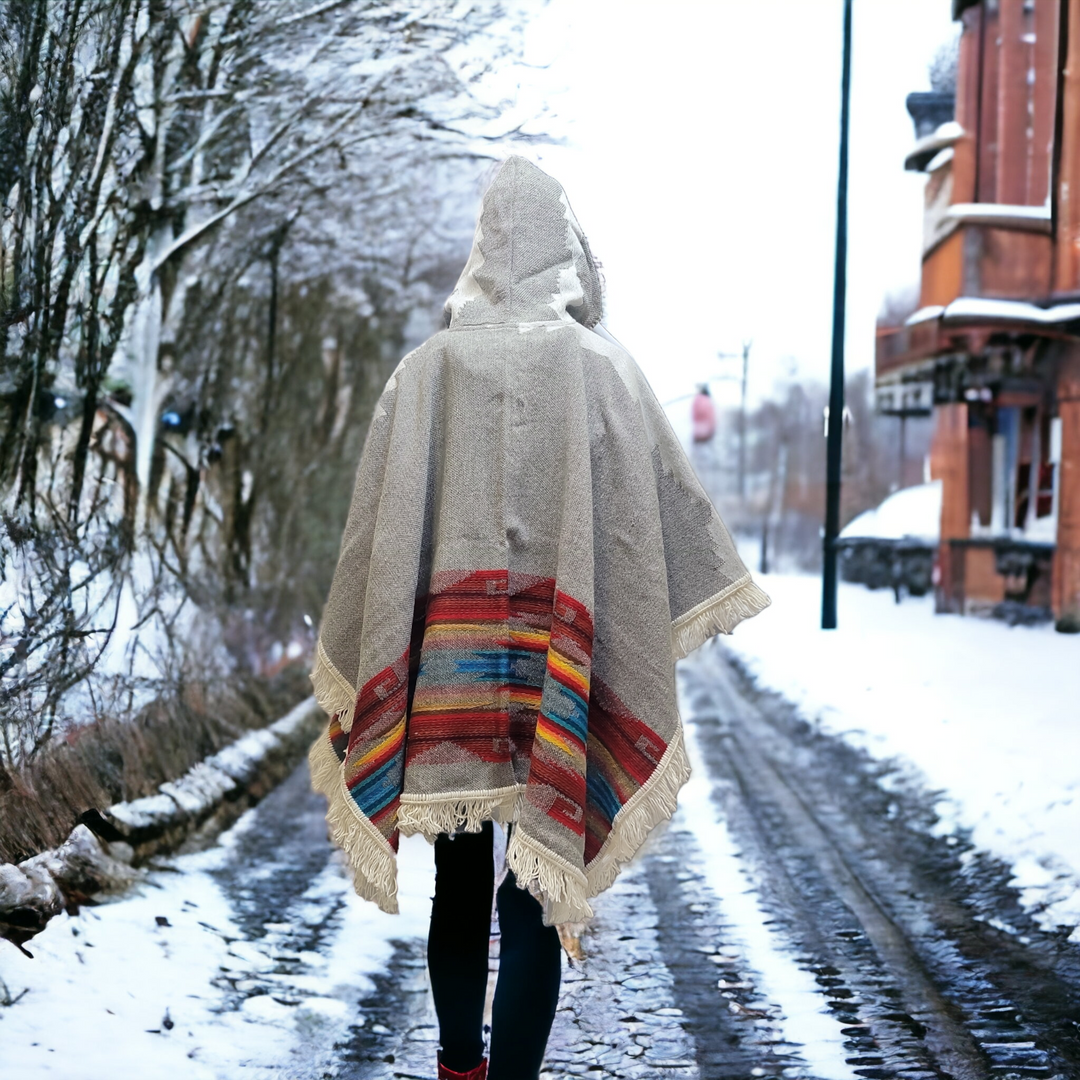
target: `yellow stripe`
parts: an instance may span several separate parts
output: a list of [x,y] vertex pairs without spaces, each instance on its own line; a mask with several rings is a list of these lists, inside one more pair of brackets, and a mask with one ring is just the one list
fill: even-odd
[[589,753],[602,760],[597,763],[603,773],[605,763],[610,774],[610,778],[615,780],[617,789],[616,794],[620,791],[626,793],[627,799],[642,786],[626,771],[612,754],[597,739],[590,744]]
[[489,687],[481,687],[477,690],[473,690],[469,687],[453,688],[440,686],[428,689],[426,693],[418,691],[411,710],[413,715],[422,715],[429,712],[436,712],[477,707],[490,707],[498,704],[498,700]]
[[573,666],[558,653],[551,651],[548,655],[548,666],[557,673],[563,675],[566,680],[572,684],[582,697],[587,699],[589,688],[589,679]]
[[537,737],[561,750],[576,763],[583,766],[585,761],[585,755],[572,743],[563,738],[549,725],[542,723],[538,723],[536,729],[536,737]]
[[510,701],[523,704],[537,704],[542,698],[542,691],[538,688],[513,688],[510,693]]
[[471,622],[443,622],[432,623],[425,629],[425,637],[470,634],[484,634],[491,636],[494,630],[500,629],[506,624],[498,622]]
[[536,730],[536,736],[548,743],[557,746],[570,756],[578,756],[578,751],[572,745],[550,728],[542,725],[538,724]]
[[523,687],[512,687],[507,690],[506,684],[464,684],[455,687],[441,684],[436,686],[418,687],[411,709],[411,715],[422,715],[426,713],[468,708],[497,706],[502,701],[537,707],[542,697],[541,688]]
[[401,737],[404,730],[405,724],[404,718],[401,719],[382,740],[354,763],[355,766],[361,766],[370,760],[378,756],[388,745]]

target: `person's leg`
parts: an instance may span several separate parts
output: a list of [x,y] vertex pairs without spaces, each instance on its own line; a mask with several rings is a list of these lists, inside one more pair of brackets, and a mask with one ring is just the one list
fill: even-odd
[[557,1005],[561,978],[561,948],[557,929],[543,925],[541,904],[525,890],[518,887],[511,871],[498,890],[497,901],[501,936],[499,971],[494,999],[488,1080],[534,1080],[538,1078]]
[[480,834],[462,833],[452,838],[442,834],[435,841],[436,879],[428,943],[428,962],[434,1002],[439,1022],[442,1065],[455,1072],[466,1073],[478,1066],[483,1056],[483,1016],[487,986],[491,912],[494,881],[491,822],[486,822]]

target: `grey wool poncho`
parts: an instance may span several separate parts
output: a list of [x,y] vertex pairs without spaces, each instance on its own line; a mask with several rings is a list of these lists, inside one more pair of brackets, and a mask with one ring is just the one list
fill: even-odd
[[471,254],[446,307],[449,325],[401,361],[379,399],[364,446],[338,564],[323,617],[312,679],[318,700],[332,719],[310,753],[313,784],[328,797],[330,833],[351,859],[356,890],[387,911],[397,911],[396,854],[399,834],[475,831],[487,819],[513,823],[506,858],[519,883],[544,902],[546,923],[584,922],[592,913],[589,899],[608,887],[657,823],[670,817],[689,772],[676,700],[675,660],[768,605],[768,598],[752,581],[636,362],[598,327],[602,283],[590,249],[558,182],[516,155],[503,163],[484,197]]

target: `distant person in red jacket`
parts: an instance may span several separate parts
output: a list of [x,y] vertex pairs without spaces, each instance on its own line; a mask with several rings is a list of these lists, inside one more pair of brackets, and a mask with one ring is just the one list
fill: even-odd
[[715,406],[707,384],[701,384],[697,393],[693,399],[691,408],[692,430],[693,442],[706,442],[714,438],[716,427]]

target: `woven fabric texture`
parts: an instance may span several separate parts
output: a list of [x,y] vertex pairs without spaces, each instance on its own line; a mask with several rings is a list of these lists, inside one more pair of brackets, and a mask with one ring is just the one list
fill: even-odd
[[543,901],[547,923],[583,923],[591,914],[590,898],[611,884],[657,823],[670,817],[688,770],[676,700],[674,660],[766,606],[635,361],[600,328],[601,282],[593,257],[559,183],[520,156],[505,161],[485,195],[469,260],[446,306],[449,326],[402,360],[379,399],[363,451],[339,559],[320,629],[313,681],[318,700],[332,719],[310,753],[313,783],[328,796],[331,832],[350,857],[358,893],[396,911],[396,853],[399,834],[477,831],[486,819],[515,822],[506,857],[519,883]]

